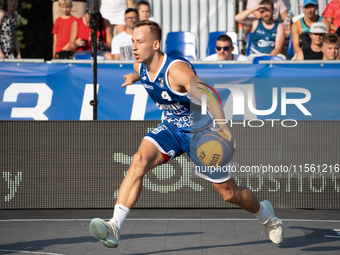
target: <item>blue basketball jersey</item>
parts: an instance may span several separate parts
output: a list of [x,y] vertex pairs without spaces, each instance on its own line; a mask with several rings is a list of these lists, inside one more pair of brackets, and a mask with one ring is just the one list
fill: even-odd
[[269,30],[265,28],[261,19],[260,19],[258,23],[258,25],[255,30],[252,34],[251,39],[250,53],[253,54],[265,53],[269,54],[275,47],[275,41],[277,34],[277,28],[279,24],[279,22],[275,21],[274,26],[273,28]]
[[175,91],[170,87],[167,76],[169,68],[175,63],[179,61],[187,63],[192,69],[196,73],[194,68],[189,61],[184,58],[177,56],[164,54],[164,59],[161,67],[152,82],[145,66],[142,62],[139,67],[139,73],[141,82],[151,98],[155,103],[159,109],[163,111],[163,115],[166,121],[179,129],[179,131],[186,132],[201,129],[209,125],[212,121],[210,115],[201,115],[201,107],[198,101],[194,104],[190,98],[191,94],[187,92],[183,93]]

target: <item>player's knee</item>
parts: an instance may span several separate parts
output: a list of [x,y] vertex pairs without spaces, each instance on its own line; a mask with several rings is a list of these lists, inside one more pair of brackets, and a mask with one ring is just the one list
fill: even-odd
[[143,170],[146,169],[148,163],[144,158],[141,153],[137,152],[133,157],[131,165],[133,169],[139,170]]

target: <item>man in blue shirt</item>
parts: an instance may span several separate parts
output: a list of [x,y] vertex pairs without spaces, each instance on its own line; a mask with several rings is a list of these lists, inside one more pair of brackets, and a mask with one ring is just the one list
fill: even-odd
[[257,10],[260,12],[261,18],[258,20],[253,21],[252,25],[251,34],[251,42],[250,54],[248,57],[251,61],[255,56],[262,55],[267,55],[276,56],[278,55],[285,59],[285,56],[282,54],[283,50],[285,37],[283,24],[273,20],[273,16],[274,6],[272,0],[261,0],[260,5],[250,9],[245,10],[235,16],[235,20],[241,23],[245,19],[252,13]]

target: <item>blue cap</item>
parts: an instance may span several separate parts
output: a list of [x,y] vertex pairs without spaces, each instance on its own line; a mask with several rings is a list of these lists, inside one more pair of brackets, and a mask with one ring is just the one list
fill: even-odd
[[308,5],[309,4],[317,5],[317,1],[315,0],[304,0],[303,5],[304,6]]

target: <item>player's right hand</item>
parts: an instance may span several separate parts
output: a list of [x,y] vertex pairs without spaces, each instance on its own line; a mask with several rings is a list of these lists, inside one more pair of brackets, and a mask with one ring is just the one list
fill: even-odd
[[[125,81],[122,85],[123,88],[129,85],[131,85],[138,81],[139,80],[139,76],[136,73],[130,73],[126,75],[124,75],[124,79]],[[138,76],[138,78],[136,77]]]

